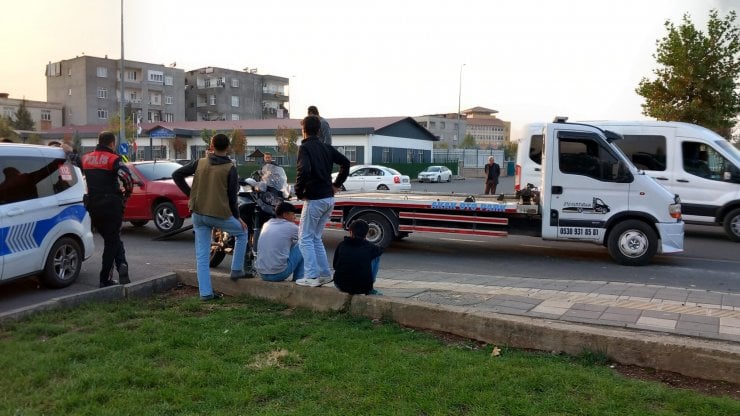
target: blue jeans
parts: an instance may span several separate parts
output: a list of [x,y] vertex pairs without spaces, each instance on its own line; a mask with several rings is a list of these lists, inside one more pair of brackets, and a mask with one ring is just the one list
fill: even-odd
[[377,257],[371,260],[371,270],[373,282],[375,282],[379,268],[380,256]]
[[295,243],[291,248],[287,262],[286,268],[281,272],[273,274],[261,274],[262,280],[276,282],[285,280],[290,277],[291,273],[293,276],[293,280],[297,280],[304,277],[304,262],[299,246]]
[[211,239],[213,228],[220,228],[236,238],[232,259],[231,271],[243,271],[245,254],[247,248],[248,232],[242,228],[241,224],[236,218],[232,216],[226,219],[203,215],[192,212],[192,220],[195,237],[196,267],[200,297],[207,297],[213,295],[209,264]]
[[321,276],[330,276],[329,264],[325,248],[322,240],[322,236],[325,226],[329,220],[334,204],[334,197],[315,200],[306,200],[302,209],[299,226],[299,244],[300,250],[303,256],[305,273],[307,278],[317,278]]

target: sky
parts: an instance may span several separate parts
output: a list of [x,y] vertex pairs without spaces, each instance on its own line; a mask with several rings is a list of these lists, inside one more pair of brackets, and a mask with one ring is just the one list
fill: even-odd
[[[169,65],[174,62],[184,71],[210,66],[233,69],[258,68],[258,73],[289,77],[292,118],[303,116],[308,105],[316,105],[324,118],[354,117],[410,116],[456,112],[459,104],[462,109],[479,106],[497,110],[499,118],[512,122],[513,140],[526,122],[549,121],[556,116],[568,116],[571,120],[642,119],[642,98],[634,92],[642,77],[654,79],[656,41],[666,35],[665,20],[678,24],[687,12],[696,26],[704,30],[710,9],[717,9],[722,17],[732,10],[740,13],[740,0],[447,0],[375,0],[362,3],[349,0],[293,0],[271,1],[216,0],[201,2],[178,0],[123,0],[124,59]],[[121,0],[0,0],[0,90],[15,98],[46,101],[45,64],[84,55],[119,59],[121,48]]]

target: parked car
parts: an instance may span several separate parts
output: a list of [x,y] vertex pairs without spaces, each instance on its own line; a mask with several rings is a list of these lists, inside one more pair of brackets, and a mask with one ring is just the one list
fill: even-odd
[[[184,220],[191,215],[188,206],[189,199],[177,186],[172,179],[172,173],[183,165],[170,161],[143,161],[127,163],[135,182],[133,193],[126,203],[123,220],[130,222],[135,226],[143,226],[152,220],[159,231],[164,233],[181,228]],[[192,177],[187,180],[192,181]]]
[[[411,190],[410,176],[404,175],[394,169],[378,165],[357,165],[350,168],[349,174],[347,179],[343,185],[342,190],[351,191],[372,191],[379,190],[395,192],[407,192]],[[332,174],[332,180],[336,179],[337,173]]]
[[43,284],[49,287],[60,288],[71,285],[78,277],[84,260],[89,258],[95,251],[90,217],[83,204],[86,188],[81,170],[68,161],[62,149],[56,147],[2,143],[0,147],[0,240],[0,282],[38,275]]
[[448,167],[444,166],[429,166],[423,171],[418,174],[418,182],[424,182],[426,181],[431,182],[451,182],[452,173]]

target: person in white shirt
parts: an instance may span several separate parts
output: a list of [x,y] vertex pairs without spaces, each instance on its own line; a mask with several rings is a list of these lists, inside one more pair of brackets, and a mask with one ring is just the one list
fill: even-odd
[[295,280],[302,278],[304,274],[303,259],[298,244],[298,226],[295,222],[296,207],[287,202],[282,202],[276,208],[276,218],[272,218],[263,225],[258,242],[258,254],[255,264],[255,268],[263,280],[270,281],[288,281]]

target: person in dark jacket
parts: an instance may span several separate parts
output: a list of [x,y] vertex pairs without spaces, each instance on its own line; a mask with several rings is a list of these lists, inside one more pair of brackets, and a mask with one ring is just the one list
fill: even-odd
[[[173,172],[172,177],[176,185],[190,198],[189,207],[192,213],[192,221],[195,234],[196,268],[200,296],[203,301],[217,299],[222,296],[213,292],[209,263],[212,229],[217,228],[225,231],[236,238],[231,267],[231,279],[235,280],[247,276],[243,269],[248,237],[247,224],[240,218],[237,206],[237,196],[239,188],[237,171],[227,154],[231,143],[225,134],[217,134],[210,139],[213,153],[179,168]],[[184,179],[189,176],[194,176],[191,188]]]
[[[333,147],[320,141],[317,135],[321,126],[320,117],[311,115],[303,118],[302,125],[303,140],[298,150],[296,183],[294,187],[297,198],[304,200],[299,225],[299,245],[304,261],[304,278],[296,280],[297,284],[305,286],[318,287],[332,280],[325,248],[322,240],[323,230],[330,217],[334,204],[334,194],[340,190],[349,173],[350,161]],[[341,167],[333,184],[331,177],[333,164],[337,164]]]
[[[124,284],[130,283],[124,248],[120,236],[120,232],[125,205],[125,201],[130,195],[133,189],[133,181],[130,172],[114,149],[116,138],[113,132],[103,131],[98,138],[98,143],[94,151],[83,155],[81,159],[81,167],[85,174],[88,191],[86,202],[86,207],[90,215],[92,226],[102,235],[104,242],[104,248],[102,258],[102,266],[100,274],[100,287],[105,287],[119,283]],[[117,267],[119,276],[119,282],[112,279],[114,261]]]
[[368,224],[363,220],[354,220],[349,227],[350,235],[340,242],[335,251],[333,259],[334,275],[334,284],[340,291],[351,294],[381,294],[372,287],[376,279],[379,267],[379,262],[383,249],[367,241],[366,238],[369,228]]
[[496,193],[497,186],[499,182],[500,171],[500,167],[494,160],[494,156],[489,156],[488,163],[484,167],[484,171],[486,179],[484,194],[488,194],[495,195]]

